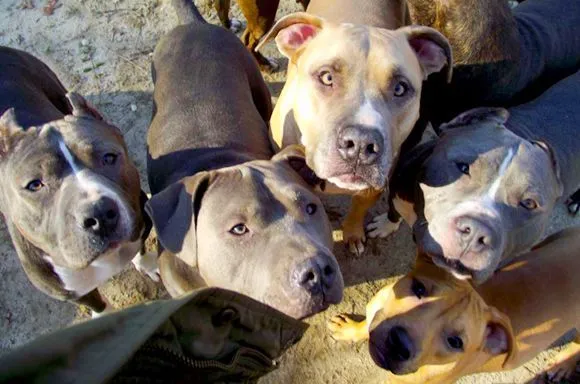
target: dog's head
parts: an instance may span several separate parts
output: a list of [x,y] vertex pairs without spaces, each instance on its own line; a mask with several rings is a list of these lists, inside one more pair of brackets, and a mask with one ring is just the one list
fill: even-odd
[[268,161],[253,161],[232,167],[201,173],[185,178],[153,196],[145,206],[157,230],[161,245],[197,271],[207,285],[231,289],[249,296],[297,318],[308,316],[327,308],[329,304],[339,302],[342,297],[343,283],[342,276],[332,250],[331,227],[321,202],[311,189],[318,180],[305,164],[303,152],[293,147],[289,147]]
[[423,164],[418,177],[424,206],[414,226],[415,237],[420,249],[431,256],[437,264],[452,271],[458,278],[472,278],[479,283],[489,278],[500,262],[525,251],[540,240],[551,213],[563,190],[555,157],[548,145],[540,141],[530,141],[514,134],[503,126],[509,116],[505,110],[481,108],[466,112],[442,127],[443,135],[434,145],[432,152]]
[[388,288],[387,298],[383,306],[369,320],[369,351],[375,363],[397,375],[418,375],[424,379],[438,377],[438,382],[452,382],[462,375],[472,373],[489,360],[496,357],[501,359],[504,367],[514,358],[517,348],[509,319],[495,308],[488,306],[468,282],[456,279],[451,274],[429,262],[418,260],[415,269]]
[[69,269],[82,269],[99,257],[113,251],[125,242],[138,240],[143,228],[143,219],[140,207],[140,187],[138,171],[128,156],[123,137],[117,128],[106,123],[98,112],[79,95],[70,92],[67,96],[74,114],[40,126],[25,128],[18,124],[17,112],[12,109],[5,112],[0,119],[0,171],[3,181],[0,187],[0,205],[3,213],[25,239],[44,252],[53,264]]
[[289,75],[280,100],[280,109],[292,116],[300,130],[301,142],[306,148],[307,163],[320,178],[326,179],[342,188],[353,190],[383,187],[402,143],[406,139],[418,118],[422,82],[430,74],[446,67],[450,77],[452,64],[450,47],[444,36],[433,29],[419,26],[412,26],[391,30],[351,24],[335,24],[318,17],[304,13],[297,13],[283,18],[274,26],[261,43],[274,38],[281,53],[289,58]]

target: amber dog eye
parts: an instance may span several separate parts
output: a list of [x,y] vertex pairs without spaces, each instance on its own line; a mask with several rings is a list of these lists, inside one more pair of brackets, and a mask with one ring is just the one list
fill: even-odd
[[332,86],[333,84],[333,78],[332,74],[328,71],[322,71],[319,75],[319,81],[324,85],[328,86]]
[[118,156],[117,154],[111,153],[106,153],[103,157],[103,164],[106,165],[113,165],[116,163]]
[[306,213],[309,215],[314,215],[316,213],[317,209],[317,205],[312,203],[306,205]]
[[446,339],[448,345],[451,349],[458,350],[463,350],[463,342],[460,336],[451,336]]
[[400,81],[395,86],[394,91],[394,95],[397,97],[401,97],[405,95],[407,93],[408,89],[408,85],[404,82]]
[[468,164],[461,162],[456,162],[456,165],[457,167],[460,171],[461,172],[467,175],[469,175],[469,171],[470,169]]
[[249,231],[247,227],[243,223],[239,223],[230,229],[230,233],[237,236],[241,236],[245,234]]
[[537,202],[534,200],[530,198],[529,198],[520,202],[520,205],[526,209],[529,210],[533,210],[537,208],[538,206]]
[[415,279],[413,279],[411,287],[411,289],[413,293],[419,299],[425,297],[427,293],[424,284],[419,281]]
[[26,185],[26,187],[25,188],[30,191],[35,192],[40,190],[44,185],[40,179],[36,179],[31,181]]

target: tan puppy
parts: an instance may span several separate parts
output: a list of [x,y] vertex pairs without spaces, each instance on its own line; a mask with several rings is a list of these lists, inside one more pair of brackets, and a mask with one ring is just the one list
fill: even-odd
[[431,73],[440,71],[446,66],[450,78],[452,61],[450,47],[446,38],[434,29],[418,26],[401,27],[406,20],[405,5],[400,1],[334,1],[331,5],[322,0],[313,0],[308,9],[309,13],[296,13],[281,19],[257,47],[274,38],[281,53],[289,59],[287,80],[270,120],[273,139],[281,147],[301,143],[306,147],[307,163],[319,177],[329,182],[325,191],[331,193],[345,193],[354,195],[352,209],[343,222],[344,238],[351,251],[361,253],[364,249],[365,233],[363,223],[366,212],[378,199],[387,182],[402,143],[406,139],[418,118],[422,82]]
[[[355,341],[368,339],[370,353],[376,364],[392,372],[388,382],[419,383],[448,383],[468,374],[513,369],[526,362],[548,347],[571,329],[580,330],[580,286],[577,275],[580,265],[580,227],[562,231],[548,238],[533,250],[497,272],[494,277],[475,289],[467,281],[455,279],[451,274],[431,263],[427,258],[419,256],[414,271],[393,284],[382,289],[368,304],[365,322],[356,322],[344,315],[335,316],[328,325],[334,339]],[[580,357],[580,338],[577,333],[574,342],[561,352],[549,370],[549,378],[562,379],[572,374]]]

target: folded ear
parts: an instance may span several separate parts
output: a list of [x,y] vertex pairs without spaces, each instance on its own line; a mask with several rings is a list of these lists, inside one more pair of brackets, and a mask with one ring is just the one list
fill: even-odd
[[156,230],[159,242],[166,249],[176,255],[189,265],[197,268],[197,244],[196,231],[197,217],[203,196],[210,184],[210,172],[201,172],[193,176],[187,177],[171,185],[159,193],[152,196],[145,205],[145,210],[151,219]]
[[322,179],[318,178],[312,169],[307,165],[306,161],[305,148],[301,145],[290,145],[272,157],[272,161],[279,162],[286,162],[295,172],[299,174],[306,183],[312,187],[320,185],[323,181]]
[[506,353],[507,355],[502,365],[503,369],[509,369],[509,365],[514,359],[517,353],[517,345],[509,317],[495,308],[490,306],[490,318],[488,321],[485,332],[484,347],[484,351],[494,356]]
[[0,156],[2,156],[9,152],[13,146],[14,136],[21,134],[25,132],[24,128],[17,121],[17,120],[14,108],[10,108],[1,115],[0,120]]
[[74,116],[79,117],[88,117],[93,118],[97,120],[104,120],[101,114],[83,97],[79,94],[75,92],[70,92],[65,95],[70,104],[72,108],[72,112]]
[[423,26],[413,25],[398,29],[406,35],[411,47],[415,52],[424,72],[425,78],[430,74],[435,72],[439,72],[446,66],[446,74],[447,82],[450,82],[452,77],[453,63],[451,46],[447,38],[443,34],[432,28]]
[[262,39],[255,49],[257,51],[267,42],[275,38],[277,46],[280,52],[290,60],[298,50],[302,47],[323,28],[324,21],[322,18],[303,12],[298,12],[284,17],[280,19]]
[[477,108],[471,109],[460,114],[448,122],[440,125],[439,130],[441,133],[454,128],[465,126],[476,123],[486,121],[494,122],[498,124],[505,124],[509,117],[509,113],[505,108],[487,107],[481,107]]

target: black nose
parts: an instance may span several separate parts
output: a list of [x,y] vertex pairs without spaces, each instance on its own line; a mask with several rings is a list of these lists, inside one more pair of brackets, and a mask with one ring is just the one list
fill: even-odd
[[100,236],[106,236],[115,230],[117,226],[119,216],[118,207],[114,200],[107,197],[103,197],[87,206],[84,213],[81,217],[81,226],[87,231]]
[[381,155],[383,149],[381,144],[383,140],[379,130],[357,126],[350,126],[342,129],[339,135],[337,144],[338,150],[342,158],[347,161],[358,161],[362,164],[366,165],[375,163]]
[[296,272],[294,275],[297,283],[306,290],[315,295],[320,294],[325,290],[330,289],[335,281],[337,272],[335,267],[331,265],[330,260],[324,256],[317,256],[309,259],[299,264],[295,270]]
[[387,336],[387,339],[385,343],[387,349],[386,353],[389,357],[391,359],[398,362],[402,362],[410,360],[414,355],[414,349],[412,341],[408,333],[404,327],[396,326],[391,328]]
[[479,220],[467,216],[463,216],[456,219],[456,223],[457,233],[461,243],[465,249],[475,253],[482,253],[494,247],[497,242],[494,232],[490,226]]

